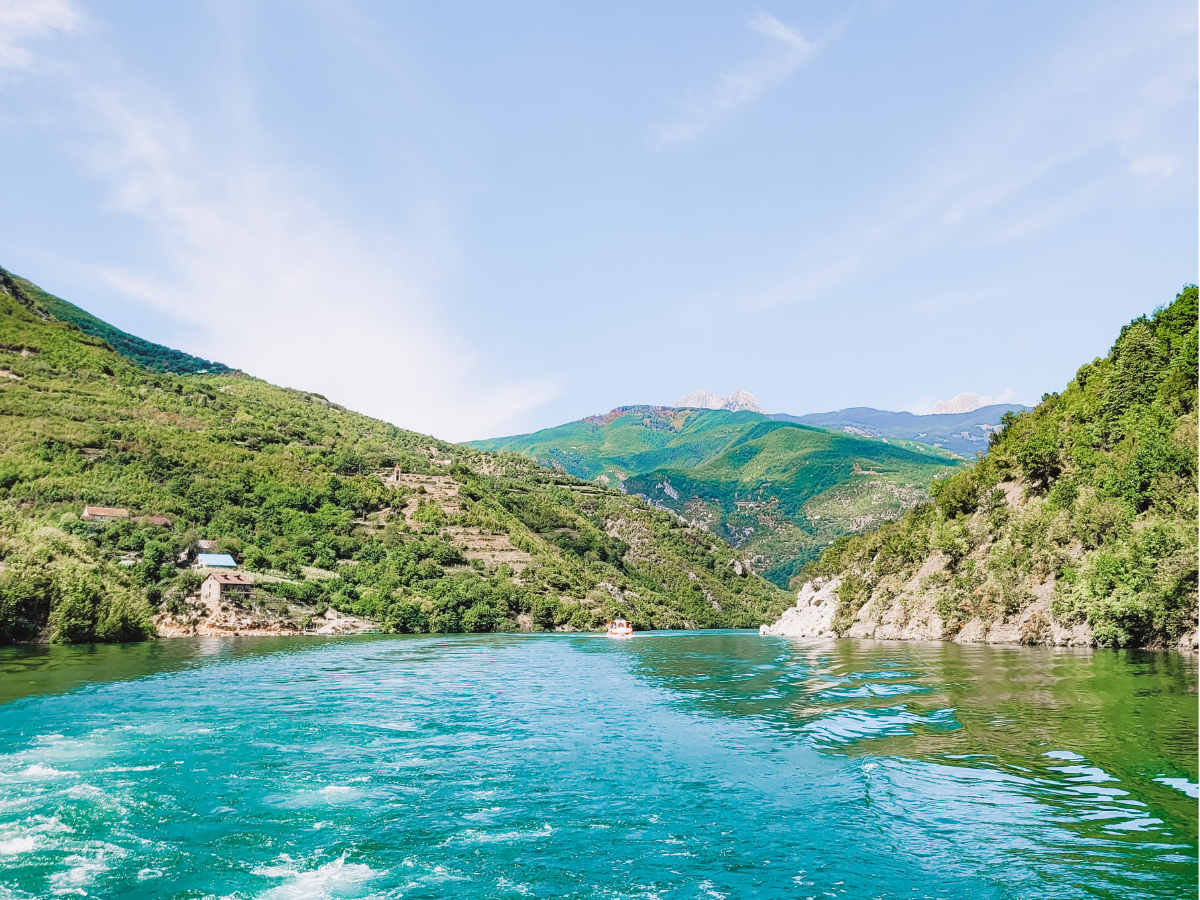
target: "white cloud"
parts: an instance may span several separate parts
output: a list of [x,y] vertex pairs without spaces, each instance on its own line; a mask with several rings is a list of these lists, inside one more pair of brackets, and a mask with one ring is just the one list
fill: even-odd
[[816,50],[818,46],[764,11],[749,23],[751,28],[769,38],[771,42],[760,55],[735,72],[722,75],[714,89],[690,97],[678,104],[676,114],[651,128],[654,141],[661,146],[670,146],[685,142],[701,134],[722,119],[755,102],[764,91],[787,80]]
[[72,6],[64,0],[0,0],[0,70],[26,68],[32,65],[35,56],[23,45],[27,40],[46,36],[56,32],[70,32],[78,26],[79,16]]
[[[284,153],[272,146],[244,100],[253,94],[247,85],[226,84],[233,113],[215,124],[191,119],[172,96],[107,65],[101,49],[99,58],[76,53],[48,74],[70,110],[59,115],[81,138],[82,167],[108,187],[112,208],[147,223],[150,234],[140,265],[96,263],[92,273],[125,295],[186,325],[186,338],[171,342],[183,350],[231,365],[278,384],[315,391],[336,402],[401,426],[457,441],[501,433],[520,414],[547,402],[559,391],[551,379],[519,380],[498,376],[482,353],[462,340],[442,312],[448,298],[431,286],[453,280],[457,254],[444,226],[446,216],[436,203],[414,203],[419,219],[410,235],[381,236],[318,199],[338,191],[291,169]],[[73,13],[62,3],[0,5],[0,22],[15,23],[24,35],[72,27]],[[118,324],[138,334],[136,321]]]
[[923,397],[903,409],[916,415],[928,415],[971,411],[995,404],[1017,403],[1016,394],[1013,388],[1007,387],[1004,391],[994,396],[977,394],[970,392],[959,393],[949,400],[934,400],[928,397]]
[[303,185],[280,170],[199,146],[186,123],[133,109],[121,94],[94,92],[89,99],[109,134],[94,150],[95,170],[112,181],[115,206],[148,221],[160,238],[170,275],[155,278],[114,266],[101,273],[118,290],[194,325],[194,337],[183,349],[233,365],[278,384],[317,391],[335,401],[399,425],[458,440],[501,432],[509,419],[552,398],[553,386],[546,382],[506,383],[494,377],[437,311],[438,300],[419,281],[307,196]]
[[[839,226],[831,225],[829,238],[804,248],[791,275],[742,299],[759,308],[813,300],[833,289],[956,241],[964,247],[992,246],[1024,238],[1078,217],[1122,193],[1150,190],[1184,173],[1166,126],[1183,113],[1194,115],[1196,15],[1176,4],[1160,3],[1109,11],[1082,27],[1074,39],[964,123],[957,138],[926,154],[932,163],[921,172],[911,173],[869,207],[856,211]],[[1128,160],[1126,164],[1100,165],[1106,155]]]

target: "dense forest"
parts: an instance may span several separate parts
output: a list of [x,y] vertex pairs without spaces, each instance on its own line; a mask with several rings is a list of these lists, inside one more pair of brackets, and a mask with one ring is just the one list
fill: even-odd
[[[546,469],[513,454],[481,453],[351,412],[317,394],[279,388],[237,372],[182,375],[149,370],[102,339],[58,318],[25,281],[0,281],[0,630],[0,641],[51,639],[60,641],[127,640],[153,635],[152,617],[168,613],[187,621],[202,613],[192,601],[201,576],[190,564],[199,539],[211,540],[256,576],[254,602],[279,615],[314,615],[329,608],[371,617],[387,631],[593,630],[620,614],[640,628],[751,627],[779,613],[790,597],[755,575],[729,545],[640,500]],[[83,504],[129,509],[130,517],[112,522],[81,519]],[[484,544],[515,560],[510,564],[477,549]],[[169,527],[153,525],[147,517],[165,517]]]
[[[836,630],[845,633],[868,602],[886,602],[932,553],[943,553],[950,563],[922,587],[935,596],[947,640],[969,621],[998,622],[1028,606],[1038,585],[1053,584],[1052,619],[1058,623],[1087,623],[1098,644],[1109,646],[1171,645],[1197,629],[1197,287],[1189,286],[1168,305],[1125,325],[1107,357],[1083,365],[1063,392],[1045,395],[1037,408],[1004,418],[1002,430],[992,436],[987,457],[933,485],[933,500],[868,534],[840,539],[793,580],[793,587],[814,579],[839,577]],[[1035,620],[1023,640],[1043,643],[1050,620]]]

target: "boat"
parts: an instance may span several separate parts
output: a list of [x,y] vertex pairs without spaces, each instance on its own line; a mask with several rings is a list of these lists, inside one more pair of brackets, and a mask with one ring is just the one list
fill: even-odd
[[608,623],[607,630],[607,636],[611,638],[628,638],[633,636],[633,627],[626,619],[618,618]]

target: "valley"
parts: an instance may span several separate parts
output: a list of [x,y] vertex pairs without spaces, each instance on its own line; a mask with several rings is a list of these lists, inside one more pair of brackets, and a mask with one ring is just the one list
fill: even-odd
[[473,442],[469,445],[481,450],[517,452],[544,466],[640,496],[727,541],[746,555],[756,570],[781,587],[840,535],[862,531],[897,516],[929,496],[929,483],[961,467],[963,459],[952,451],[911,440],[893,439],[813,426],[747,410],[630,406],[528,435]]

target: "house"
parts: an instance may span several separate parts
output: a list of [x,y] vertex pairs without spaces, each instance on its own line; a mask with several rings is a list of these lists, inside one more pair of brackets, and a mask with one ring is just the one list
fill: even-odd
[[151,525],[159,527],[170,527],[172,523],[169,519],[159,516],[144,516],[139,518],[139,523]]
[[248,574],[220,572],[210,574],[201,585],[200,598],[202,602],[219,602],[230,599],[245,600],[254,586]]
[[87,521],[106,521],[116,519],[124,519],[129,518],[129,514],[128,509],[86,506],[85,505],[81,519]]
[[199,540],[196,542],[200,551],[212,551],[216,546],[217,542],[214,540]]
[[197,560],[197,567],[236,568],[237,564],[231,555],[227,554],[219,554],[199,553]]

